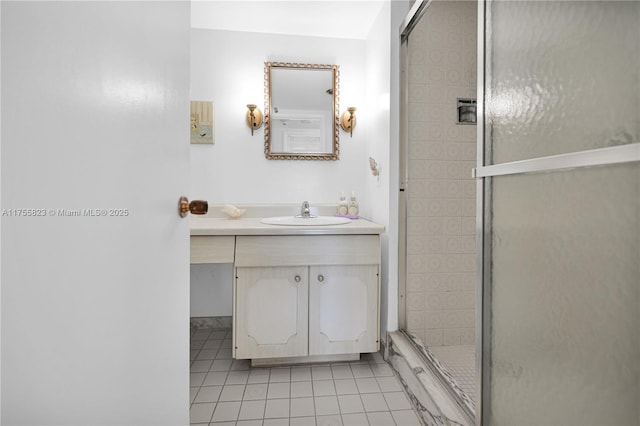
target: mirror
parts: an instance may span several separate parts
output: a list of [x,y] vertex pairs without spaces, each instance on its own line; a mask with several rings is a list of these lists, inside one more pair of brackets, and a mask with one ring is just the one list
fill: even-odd
[[265,155],[267,159],[318,160],[337,160],[339,156],[339,130],[338,126],[339,70],[337,65],[324,65],[274,62],[265,62]]

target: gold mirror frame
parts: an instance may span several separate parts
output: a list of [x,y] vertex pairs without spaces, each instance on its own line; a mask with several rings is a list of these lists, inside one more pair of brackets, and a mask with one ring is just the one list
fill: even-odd
[[[265,62],[265,87],[264,130],[265,139],[264,144],[264,149],[265,157],[270,160],[339,160],[339,65],[312,64],[277,62]],[[333,149],[333,153],[285,153],[287,152],[275,153],[271,152],[271,96],[272,92],[271,83],[271,68],[286,68],[316,70],[320,69],[333,70],[333,141],[332,145]]]

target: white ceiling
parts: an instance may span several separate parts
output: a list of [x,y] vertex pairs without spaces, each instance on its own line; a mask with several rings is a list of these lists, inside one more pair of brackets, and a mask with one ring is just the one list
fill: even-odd
[[191,0],[191,28],[199,28],[283,34],[289,34],[354,39],[365,39],[383,4],[384,0],[207,0]]

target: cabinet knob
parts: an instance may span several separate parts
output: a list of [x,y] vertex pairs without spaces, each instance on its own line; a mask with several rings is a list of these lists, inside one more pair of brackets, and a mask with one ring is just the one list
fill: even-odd
[[299,283],[301,281],[301,277],[298,275],[296,275],[294,279],[296,283]]
[[317,278],[319,282],[323,282],[324,281],[324,277],[321,273]]

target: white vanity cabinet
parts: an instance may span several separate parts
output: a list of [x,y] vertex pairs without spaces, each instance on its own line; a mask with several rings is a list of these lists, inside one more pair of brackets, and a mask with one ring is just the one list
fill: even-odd
[[379,293],[380,235],[289,235],[285,236],[237,236],[235,251],[234,316],[234,358],[251,359],[305,357],[320,359],[324,356],[335,356],[377,351],[379,347]]
[[241,359],[304,356],[308,355],[308,272],[306,267],[240,267],[236,269],[234,324],[235,328],[235,358]]
[[309,267],[309,355],[360,353],[373,352],[379,350],[378,339],[378,281],[379,269],[378,265],[326,265]]

